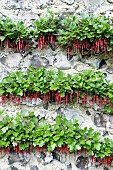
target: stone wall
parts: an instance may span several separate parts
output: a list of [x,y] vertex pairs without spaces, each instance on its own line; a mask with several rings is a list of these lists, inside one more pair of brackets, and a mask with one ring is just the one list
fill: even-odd
[[56,0],[38,0],[40,1],[32,0],[33,1],[29,0],[25,1],[26,0],[0,0],[0,5],[1,9],[0,12],[0,16],[9,17],[15,19],[19,19],[24,20],[29,23],[32,20],[36,19],[38,14],[38,16],[45,14],[48,8],[54,12],[59,12],[60,10],[60,13],[66,12],[77,13],[82,12],[80,11],[93,13],[96,15],[100,14],[113,17],[112,11],[113,9],[113,1],[111,0]]
[[[2,49],[0,52],[0,80],[7,75],[10,71],[21,70],[26,71],[29,65],[31,65],[37,68],[44,66],[48,69],[58,69],[62,70],[66,73],[75,74],[82,71],[95,68],[103,72],[106,78],[112,82],[113,82],[113,57],[108,58],[101,56],[94,56],[82,58],[81,54],[73,55],[70,61],[67,60],[67,56],[66,52],[58,48],[54,51],[49,47],[47,49],[43,49],[40,53],[35,49],[29,49],[22,53],[15,52],[11,49]],[[96,15],[100,14],[105,15],[108,17],[113,17],[113,0],[38,0],[40,1],[32,0],[33,1],[27,0],[0,0],[0,16],[5,17],[9,17],[15,20],[17,19],[26,21],[26,23],[30,24],[32,20],[36,19],[38,16],[42,15],[46,12],[48,8],[54,12],[60,11],[60,13],[66,12],[67,13],[78,13],[82,11],[92,13]],[[44,107],[42,99],[38,99],[36,104],[32,99],[32,103],[28,101],[29,102],[24,103],[21,101],[21,106],[13,105],[8,102],[4,105],[0,104],[0,109],[4,109],[10,114],[15,115],[17,111],[21,111],[28,110],[34,111],[37,116],[42,117],[46,117],[48,122],[52,122],[57,114],[62,113],[66,115],[67,119],[77,119],[81,127],[93,127],[97,131],[101,132],[101,137],[108,137],[113,139],[113,115],[109,116],[104,114],[101,117],[99,110],[99,106],[95,104],[94,106],[90,105],[86,108],[81,107],[80,103],[75,103],[56,105],[54,102],[45,106]],[[0,170],[51,170],[96,170],[106,170],[102,166],[96,167],[92,164],[88,157],[82,154],[77,157],[75,154],[65,155],[66,154],[55,153],[49,154],[51,153],[45,152],[43,156],[41,153],[36,153],[20,155],[16,155],[16,153],[12,151],[11,153],[4,156],[4,153],[0,153]],[[106,167],[106,169],[112,170],[113,166],[111,167]]]

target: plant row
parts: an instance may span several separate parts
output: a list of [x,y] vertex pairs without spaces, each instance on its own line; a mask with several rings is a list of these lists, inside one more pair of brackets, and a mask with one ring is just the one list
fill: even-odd
[[104,75],[99,71],[92,70],[84,71],[83,73],[79,73],[75,75],[67,74],[67,75],[63,72],[59,70],[58,71],[52,70],[47,70],[44,68],[37,68],[29,67],[27,72],[18,71],[9,73],[9,75],[8,76],[3,78],[1,83],[0,86],[0,94],[2,101],[2,103],[5,103],[9,98],[11,102],[16,102],[20,105],[20,98],[21,96],[25,102],[27,97],[32,103],[32,101],[33,97],[36,101],[38,97],[40,98],[45,102],[49,101],[56,102],[60,104],[63,102],[67,103],[66,104],[70,101],[76,101],[80,103],[84,106],[88,103],[92,104],[97,103],[100,107],[101,105],[106,106],[107,106],[109,113],[109,106],[113,108],[113,82],[111,85],[109,81],[105,79]]
[[86,156],[87,155],[91,156],[93,163],[97,163],[102,164],[105,166],[106,164],[111,165],[113,158],[113,141],[108,138],[106,138],[102,141],[101,137],[99,132],[95,132],[92,128],[87,129],[89,128],[86,127],[83,129],[80,128],[78,123],[77,120],[74,120],[70,121],[66,119],[64,115],[61,115],[63,114],[57,116],[53,125],[51,125],[44,119],[39,120],[35,115],[33,112],[31,112],[25,111],[21,113],[17,112],[15,117],[11,116],[10,116],[6,113],[2,111],[0,113],[0,147],[2,152],[2,150],[10,152],[10,148],[14,148],[14,150],[18,153],[23,152],[32,152],[35,148],[38,151],[42,152],[44,149],[50,151],[50,152],[55,150],[58,151],[67,153],[75,152],[79,154],[83,152]]
[[39,50],[43,49],[44,48],[48,45],[54,49],[58,47],[60,45],[66,49],[67,50],[68,58],[69,60],[72,51],[76,53],[81,52],[83,56],[84,55],[90,53],[99,54],[103,52],[106,53],[107,51],[111,51],[113,47],[113,25],[112,18],[109,22],[109,19],[104,16],[91,16],[83,14],[78,15],[74,16],[66,15],[60,16],[60,14],[53,14],[50,10],[46,15],[42,17],[38,17],[30,26],[26,26],[24,22],[22,21],[12,21],[11,19],[7,18],[5,19],[1,18],[0,21],[0,39],[1,47],[5,42],[7,46],[7,47],[11,47],[15,48],[20,52],[28,46],[32,45],[33,40],[37,41],[37,46]]

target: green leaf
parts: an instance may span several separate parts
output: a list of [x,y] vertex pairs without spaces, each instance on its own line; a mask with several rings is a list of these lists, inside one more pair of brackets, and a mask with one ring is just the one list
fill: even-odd
[[100,150],[101,144],[100,143],[96,143],[95,145],[94,143],[94,149],[99,150]]
[[91,146],[91,141],[89,140],[85,142],[87,143],[86,144],[90,146]]

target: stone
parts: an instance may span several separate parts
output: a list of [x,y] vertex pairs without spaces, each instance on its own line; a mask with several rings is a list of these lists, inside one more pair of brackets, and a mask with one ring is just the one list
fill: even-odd
[[74,0],[61,0],[61,1],[70,5],[71,5],[76,1]]
[[76,161],[76,165],[78,169],[79,168],[82,170],[86,170],[86,166],[87,166],[89,161],[88,158],[89,157],[79,156]]
[[11,170],[19,170],[19,169],[13,166],[12,165]]
[[30,154],[28,154],[24,153],[24,155],[21,153],[17,154],[15,151],[11,151],[8,158],[9,164],[13,164],[19,162],[23,164],[26,164],[28,161],[29,163],[29,161],[31,158]]
[[72,170],[72,166],[70,162],[67,166],[67,170]]
[[96,58],[96,56],[92,56],[88,58],[87,59],[83,58],[81,60],[83,63],[88,64],[88,65],[96,68],[97,69],[99,69],[103,67],[103,65],[106,65],[106,61],[103,59]]
[[94,124],[98,127],[105,127],[105,119],[104,119],[102,114],[98,114],[98,112],[95,116],[94,114]]
[[84,1],[86,8],[91,10],[92,8],[92,10],[96,9],[96,8],[104,3],[104,0],[84,0]]
[[31,66],[35,67],[33,68],[47,67],[49,64],[49,60],[44,57],[39,57],[38,55],[34,55],[31,59]]
[[30,168],[30,170],[39,170],[38,166],[36,165],[31,165]]
[[22,9],[22,1],[20,0],[8,0],[7,2],[7,6],[12,9],[16,9],[14,10],[18,9]]
[[111,124],[111,127],[109,127],[113,129],[113,115],[109,115],[109,120]]
[[110,3],[113,3],[113,0],[106,0]]
[[112,74],[113,72],[113,64],[109,66],[106,70],[108,73]]
[[84,118],[80,115],[81,114],[77,112],[79,111],[74,110],[76,109],[65,107],[67,108],[61,107],[60,107],[56,110],[57,114],[64,114],[68,120],[74,120],[75,119],[79,121],[77,122],[81,125],[84,121]]
[[34,98],[33,97],[31,102],[27,96],[26,99],[26,103],[23,99],[22,101],[21,105],[22,104],[26,105],[25,104],[28,106],[32,106],[30,107],[37,106],[41,106],[43,103],[41,99],[39,98],[36,99]]
[[113,74],[109,74],[108,72],[106,79],[107,80],[111,81],[109,82],[112,83],[113,83]]
[[91,67],[87,64],[80,62],[76,62],[75,67],[74,65],[74,69],[78,71],[79,72],[91,69],[93,68]]
[[44,159],[46,164],[50,163],[51,161],[52,163],[53,157],[52,153],[48,152],[46,152],[46,156],[45,159]]
[[67,56],[60,52],[61,53],[58,53],[55,57],[55,59],[53,63],[53,66],[57,68],[62,70],[66,70],[71,68],[71,64],[70,63],[67,59]]
[[18,67],[22,59],[22,57],[20,53],[13,53],[11,54],[6,55],[8,56],[3,56],[0,60],[1,63],[6,66],[10,68],[17,67]]
[[62,163],[66,163],[67,159],[66,153],[62,153],[57,151],[54,151],[53,154],[53,158]]
[[98,64],[99,64],[99,65],[97,69],[101,69],[106,67],[107,65],[105,60],[103,59],[102,58]]

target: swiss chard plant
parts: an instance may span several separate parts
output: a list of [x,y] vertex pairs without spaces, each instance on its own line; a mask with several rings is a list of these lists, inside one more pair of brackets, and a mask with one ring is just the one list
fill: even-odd
[[57,28],[59,24],[58,21],[59,21],[57,17],[50,11],[48,11],[48,12],[45,16],[41,17],[40,17],[35,21],[33,22],[32,26],[31,33],[33,37],[33,38],[37,39],[38,43],[38,50],[40,50],[47,46],[47,45],[54,46],[56,45],[56,38]]
[[[112,20],[109,19],[104,16],[91,16],[83,14],[72,16],[68,15],[64,15],[66,16],[60,18],[58,14],[54,14],[50,11],[48,11],[48,13],[44,16],[39,17],[33,22],[31,26],[27,27],[24,23],[23,21],[19,21],[15,22],[8,18],[4,19],[0,18],[0,40],[1,46],[5,40],[7,47],[10,47],[17,48],[17,50],[21,52],[23,48],[24,48],[28,45],[32,44],[31,40],[36,39],[34,40],[38,42],[37,44],[39,52],[41,50],[48,45],[49,45],[54,51],[57,46],[61,45],[61,47],[65,48],[67,52],[67,56],[70,61],[71,52],[75,53],[79,53],[80,52],[83,56],[85,55],[89,55],[93,54],[97,55],[103,53],[106,55],[110,53],[106,53],[112,51],[113,45],[113,39],[112,37],[113,33],[113,29]],[[29,43],[26,42],[28,41]]]
[[75,101],[82,104],[82,106],[86,106],[88,102],[92,105],[94,103],[98,104],[100,106],[108,106],[113,107],[113,84],[109,84],[111,83],[105,79],[103,74],[99,71],[91,70],[76,74],[77,75],[70,75],[72,74],[65,75],[62,71],[48,70],[41,68],[36,69],[32,67],[29,67],[28,71],[26,73],[21,71],[20,71],[9,73],[9,75],[3,79],[0,85],[0,94],[2,101],[2,103],[5,103],[8,98],[11,102],[15,102],[16,100],[16,103],[20,104],[20,95],[26,102],[26,97],[30,97],[29,98],[32,103],[32,98],[38,99],[36,98],[40,97],[44,102],[48,101],[52,102],[50,101],[56,102],[60,105],[64,101],[67,105],[69,101]]
[[66,152],[64,153],[68,154],[73,152],[77,154],[81,154],[81,153],[91,157],[91,160],[93,164],[98,164],[99,165],[103,164],[103,166],[109,165],[110,166],[112,162],[113,158],[113,142],[110,138],[106,138],[103,140],[101,139],[100,134],[99,132],[95,132],[92,128],[87,129],[89,128],[86,127],[83,129],[80,128],[77,120],[70,121],[66,119],[64,115],[58,115],[55,120],[55,124],[51,125],[44,119],[39,120],[35,115],[33,112],[25,111],[21,113],[17,112],[15,117],[10,115],[10,116],[4,111],[0,111],[0,152],[4,151],[6,154],[6,152],[10,152],[11,147],[12,148],[19,154],[20,152],[24,153],[25,152],[32,152],[35,150],[43,152],[48,151],[47,150],[51,152],[55,150],[61,152],[61,153]]

